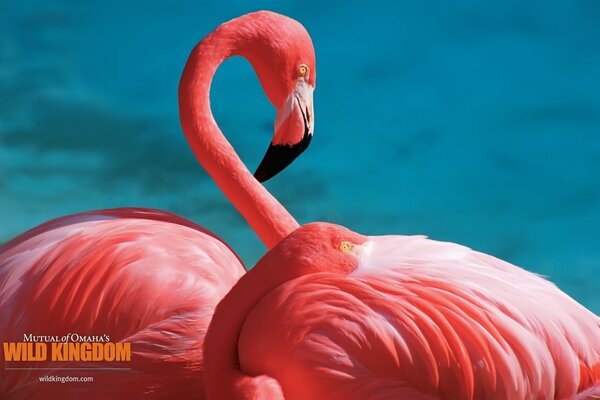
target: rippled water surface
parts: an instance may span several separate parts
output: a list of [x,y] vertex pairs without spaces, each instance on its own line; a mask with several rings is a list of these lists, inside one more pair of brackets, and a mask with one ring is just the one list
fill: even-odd
[[[258,8],[274,9],[302,21],[312,35],[318,58],[318,88],[315,94],[316,132],[312,145],[292,167],[266,185],[301,222],[324,220],[337,222],[367,234],[425,234],[433,238],[458,242],[497,256],[547,276],[593,311],[600,311],[600,2],[594,0],[481,2],[476,0],[377,2],[339,1],[247,2],[159,1],[141,6],[139,2],[107,0],[100,2],[2,0],[0,15],[0,242],[52,217],[90,209],[126,206],[143,206],[170,210],[200,223],[224,238],[251,266],[265,249],[193,158],[179,129],[176,92],[179,76],[191,47],[220,22]],[[274,114],[247,62],[231,58],[218,72],[211,95],[217,120],[251,170],[257,166],[271,138]]]

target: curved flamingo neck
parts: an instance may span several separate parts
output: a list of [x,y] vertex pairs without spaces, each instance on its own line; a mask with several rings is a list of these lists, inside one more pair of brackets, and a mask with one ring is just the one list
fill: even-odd
[[260,34],[261,25],[246,23],[242,19],[238,18],[220,26],[196,46],[189,57],[183,72],[179,87],[180,118],[183,130],[198,160],[243,217],[257,234],[269,250],[282,239],[298,227],[298,223],[291,215],[250,173],[220,130],[213,116],[210,106],[210,89],[212,80],[217,69],[224,60],[233,55],[242,55],[251,61],[255,58],[251,52],[257,38],[265,38],[270,36]]

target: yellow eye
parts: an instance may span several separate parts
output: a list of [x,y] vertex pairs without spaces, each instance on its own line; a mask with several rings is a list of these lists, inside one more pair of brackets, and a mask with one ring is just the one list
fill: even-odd
[[350,252],[353,248],[355,246],[350,242],[346,241],[342,241],[339,246],[339,250],[345,253],[346,253]]
[[303,64],[302,64],[298,67],[297,71],[298,75],[304,77],[306,77],[308,74],[309,69],[307,65]]

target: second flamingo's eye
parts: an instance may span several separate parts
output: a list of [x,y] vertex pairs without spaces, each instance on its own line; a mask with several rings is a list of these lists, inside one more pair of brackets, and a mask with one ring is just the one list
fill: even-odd
[[352,250],[354,246],[351,242],[346,241],[342,241],[339,246],[339,250],[343,252],[343,253],[347,253],[351,251]]

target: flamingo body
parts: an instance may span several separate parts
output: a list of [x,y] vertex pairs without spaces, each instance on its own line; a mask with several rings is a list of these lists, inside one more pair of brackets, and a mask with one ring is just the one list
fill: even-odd
[[[240,290],[270,279],[270,283],[261,285],[240,324],[236,351],[241,371],[248,376],[267,376],[278,382],[285,399],[576,399],[591,398],[600,395],[600,319],[542,277],[495,258],[456,244],[435,241],[419,236],[395,236],[363,237],[340,227],[318,223],[302,227],[286,238],[259,262],[232,290],[218,307],[207,337],[207,348],[213,341],[212,330],[218,327],[221,307]],[[336,244],[348,240],[362,250],[350,255],[341,253]],[[207,374],[211,374],[212,355],[207,353]]]
[[[26,374],[21,371],[7,371],[3,362],[0,385],[4,398],[60,398],[68,392],[71,396],[83,395],[87,398],[105,399],[118,392],[120,398],[175,398],[202,398],[203,341],[214,307],[245,271],[239,259],[223,242],[196,224],[166,212],[146,209],[115,209],[78,214],[51,221],[0,247],[0,336],[3,341],[23,341],[23,334],[62,336],[72,332],[81,335],[109,335],[111,341],[130,342],[132,347],[131,362],[123,364],[131,370],[95,370],[81,373],[106,384],[96,384],[91,391],[88,383],[61,385],[35,384],[38,376],[62,372],[33,370]],[[61,367],[116,367],[119,363],[97,364],[69,362]],[[36,363],[34,367],[59,367],[56,362]]]

